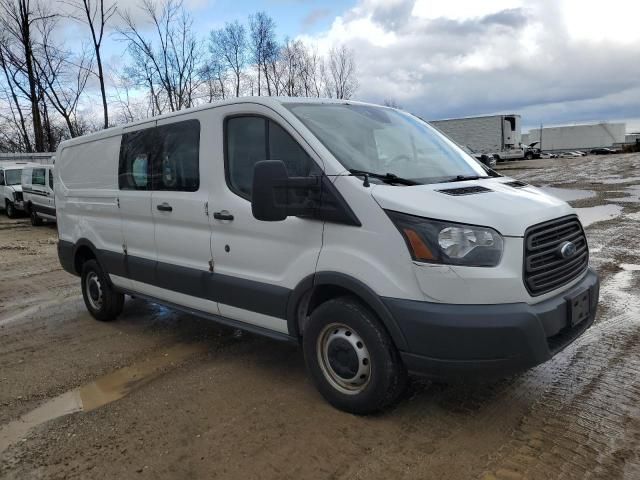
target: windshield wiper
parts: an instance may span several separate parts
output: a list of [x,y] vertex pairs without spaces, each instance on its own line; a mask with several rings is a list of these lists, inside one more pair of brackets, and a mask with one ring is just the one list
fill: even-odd
[[355,176],[366,176],[379,179],[387,183],[393,183],[405,185],[410,186],[416,185],[420,185],[421,183],[414,180],[409,179],[398,176],[392,173],[386,173],[384,174],[355,169],[349,169],[350,173]]
[[489,176],[469,175],[458,175],[456,176],[443,181],[442,183],[458,182],[472,180],[476,180],[481,179],[490,178]]

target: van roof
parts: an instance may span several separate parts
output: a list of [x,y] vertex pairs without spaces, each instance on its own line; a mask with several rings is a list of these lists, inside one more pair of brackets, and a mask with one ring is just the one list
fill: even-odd
[[31,162],[17,161],[0,161],[0,169],[19,169],[24,168],[41,166],[40,164]]
[[229,105],[244,104],[258,104],[270,107],[278,105],[298,103],[333,104],[343,104],[374,105],[369,103],[355,101],[324,98],[300,97],[285,97],[247,96],[245,97],[236,97],[229,99],[205,104],[140,120],[106,129],[87,135],[63,141],[58,148],[84,143],[91,140],[96,140],[109,137],[120,134],[124,128],[129,128],[151,122],[179,116],[191,113]]

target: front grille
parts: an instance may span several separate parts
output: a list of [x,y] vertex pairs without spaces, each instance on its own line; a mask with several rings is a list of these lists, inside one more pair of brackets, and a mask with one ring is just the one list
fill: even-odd
[[480,193],[485,193],[493,191],[485,187],[479,186],[470,186],[468,187],[464,187],[452,188],[437,190],[442,193],[449,195],[458,196],[475,194]]
[[[573,215],[531,226],[525,233],[524,252],[524,283],[529,293],[533,296],[538,296],[558,288],[568,283],[584,272],[588,265],[588,248],[586,238],[582,227],[577,217]],[[574,254],[568,258],[563,258],[559,251],[565,242],[572,242],[576,248]]]
[[21,192],[14,192],[14,195],[15,201],[20,202],[24,201],[23,200],[23,193]]

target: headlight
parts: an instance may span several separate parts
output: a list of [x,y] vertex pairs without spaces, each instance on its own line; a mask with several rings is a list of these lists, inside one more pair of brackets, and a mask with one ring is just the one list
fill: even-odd
[[413,259],[420,262],[479,267],[494,267],[498,265],[501,259],[503,250],[503,238],[498,232],[490,228],[478,226],[446,222],[424,218],[392,211],[386,212],[405,240]]

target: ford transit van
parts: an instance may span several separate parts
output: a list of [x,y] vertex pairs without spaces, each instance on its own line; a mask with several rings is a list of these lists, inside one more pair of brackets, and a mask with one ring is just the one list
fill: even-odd
[[377,411],[396,401],[404,390],[409,372],[440,378],[502,376],[546,362],[578,337],[594,322],[599,292],[598,276],[590,267],[586,233],[573,209],[566,203],[523,182],[504,177],[483,166],[432,127],[412,115],[385,107],[348,101],[260,98],[241,98],[181,111],[62,142],[58,150],[54,180],[59,234],[58,255],[65,270],[80,276],[85,305],[96,320],[111,321],[123,310],[124,295],[132,295],[259,334],[301,344],[310,377],[322,395],[336,407],[359,415]]
[[23,169],[34,165],[38,165],[28,162],[8,162],[4,161],[0,163],[0,209],[3,209],[9,218],[16,218],[25,207],[21,183],[22,173]]
[[33,166],[25,167],[22,172],[22,179],[21,183],[25,210],[30,217],[32,226],[42,226],[43,220],[55,222],[56,218],[54,195],[54,165],[35,165]]

